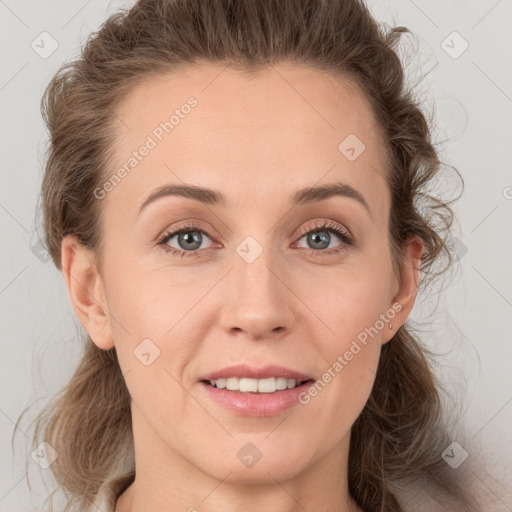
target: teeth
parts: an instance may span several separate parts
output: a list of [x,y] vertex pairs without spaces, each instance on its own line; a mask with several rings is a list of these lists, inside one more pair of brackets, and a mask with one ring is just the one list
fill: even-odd
[[261,389],[259,389],[259,383],[262,381],[257,381],[256,379],[242,378],[241,378],[239,382],[239,391],[244,392],[254,392],[261,391]]
[[285,378],[277,378],[276,381],[276,386],[277,390],[283,390],[287,389],[287,379]]
[[257,385],[257,391],[260,393],[272,393],[276,391],[277,390],[276,383],[276,379],[274,378],[268,378],[264,379],[260,379],[256,381]]
[[249,392],[256,393],[272,393],[287,389],[291,389],[302,383],[292,379],[288,379],[283,377],[259,379],[230,377],[232,378],[212,380],[209,381],[212,386],[220,389],[224,388],[231,391]]
[[235,377],[231,378],[226,379],[226,389],[234,391],[235,390],[239,390],[239,385],[240,379]]

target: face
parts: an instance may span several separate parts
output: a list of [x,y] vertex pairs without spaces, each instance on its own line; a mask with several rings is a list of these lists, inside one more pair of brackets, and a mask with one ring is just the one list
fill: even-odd
[[[218,478],[238,482],[272,482],[302,475],[326,457],[338,462],[346,456],[351,427],[366,403],[374,381],[381,346],[391,338],[412,308],[408,292],[393,273],[388,242],[390,195],[385,179],[383,144],[370,108],[356,87],[343,78],[285,63],[250,76],[209,63],[153,79],[137,86],[116,110],[116,140],[111,167],[95,193],[102,204],[102,232],[101,275],[94,292],[108,307],[103,325],[99,320],[87,330],[100,348],[115,347],[132,401],[133,426],[138,458],[151,457],[163,466],[170,460]],[[163,186],[200,186],[199,192],[165,194]],[[305,188],[338,185],[336,194],[300,193]]]

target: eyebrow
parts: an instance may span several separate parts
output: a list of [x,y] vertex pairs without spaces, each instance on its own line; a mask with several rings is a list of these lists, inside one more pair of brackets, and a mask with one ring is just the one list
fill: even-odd
[[[214,190],[197,185],[185,184],[168,184],[155,189],[141,205],[138,209],[139,214],[151,203],[163,197],[172,196],[179,196],[195,200],[208,205],[222,205],[226,207],[226,199],[220,191]],[[295,206],[317,202],[333,197],[338,196],[350,198],[362,204],[371,216],[371,212],[368,204],[360,192],[348,184],[341,182],[306,187],[295,192],[290,198],[291,205]]]

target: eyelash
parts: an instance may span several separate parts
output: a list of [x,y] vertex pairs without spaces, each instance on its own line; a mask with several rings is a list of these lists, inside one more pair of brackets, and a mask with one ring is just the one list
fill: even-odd
[[[310,233],[323,230],[331,233],[335,233],[343,242],[341,246],[335,249],[325,250],[321,250],[305,249],[310,255],[319,256],[326,254],[333,255],[345,250],[348,246],[352,246],[354,242],[352,238],[348,233],[329,221],[321,221],[320,223],[312,227],[302,229],[300,235],[297,241]],[[158,243],[166,253],[170,253],[174,256],[191,257],[196,257],[200,255],[201,250],[197,249],[193,251],[186,251],[180,250],[167,246],[167,242],[173,237],[182,233],[197,231],[207,235],[210,239],[214,240],[201,227],[193,223],[181,226],[178,230],[165,233]]]

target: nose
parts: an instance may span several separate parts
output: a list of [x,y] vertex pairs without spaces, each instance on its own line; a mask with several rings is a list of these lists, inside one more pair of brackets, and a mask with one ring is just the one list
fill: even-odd
[[255,341],[259,340],[278,339],[287,335],[291,330],[296,318],[293,304],[296,299],[288,283],[290,269],[284,264],[278,264],[268,251],[264,250],[254,261],[235,254],[233,267],[226,277],[224,284],[226,300],[222,308],[220,321],[222,329],[227,333]]

